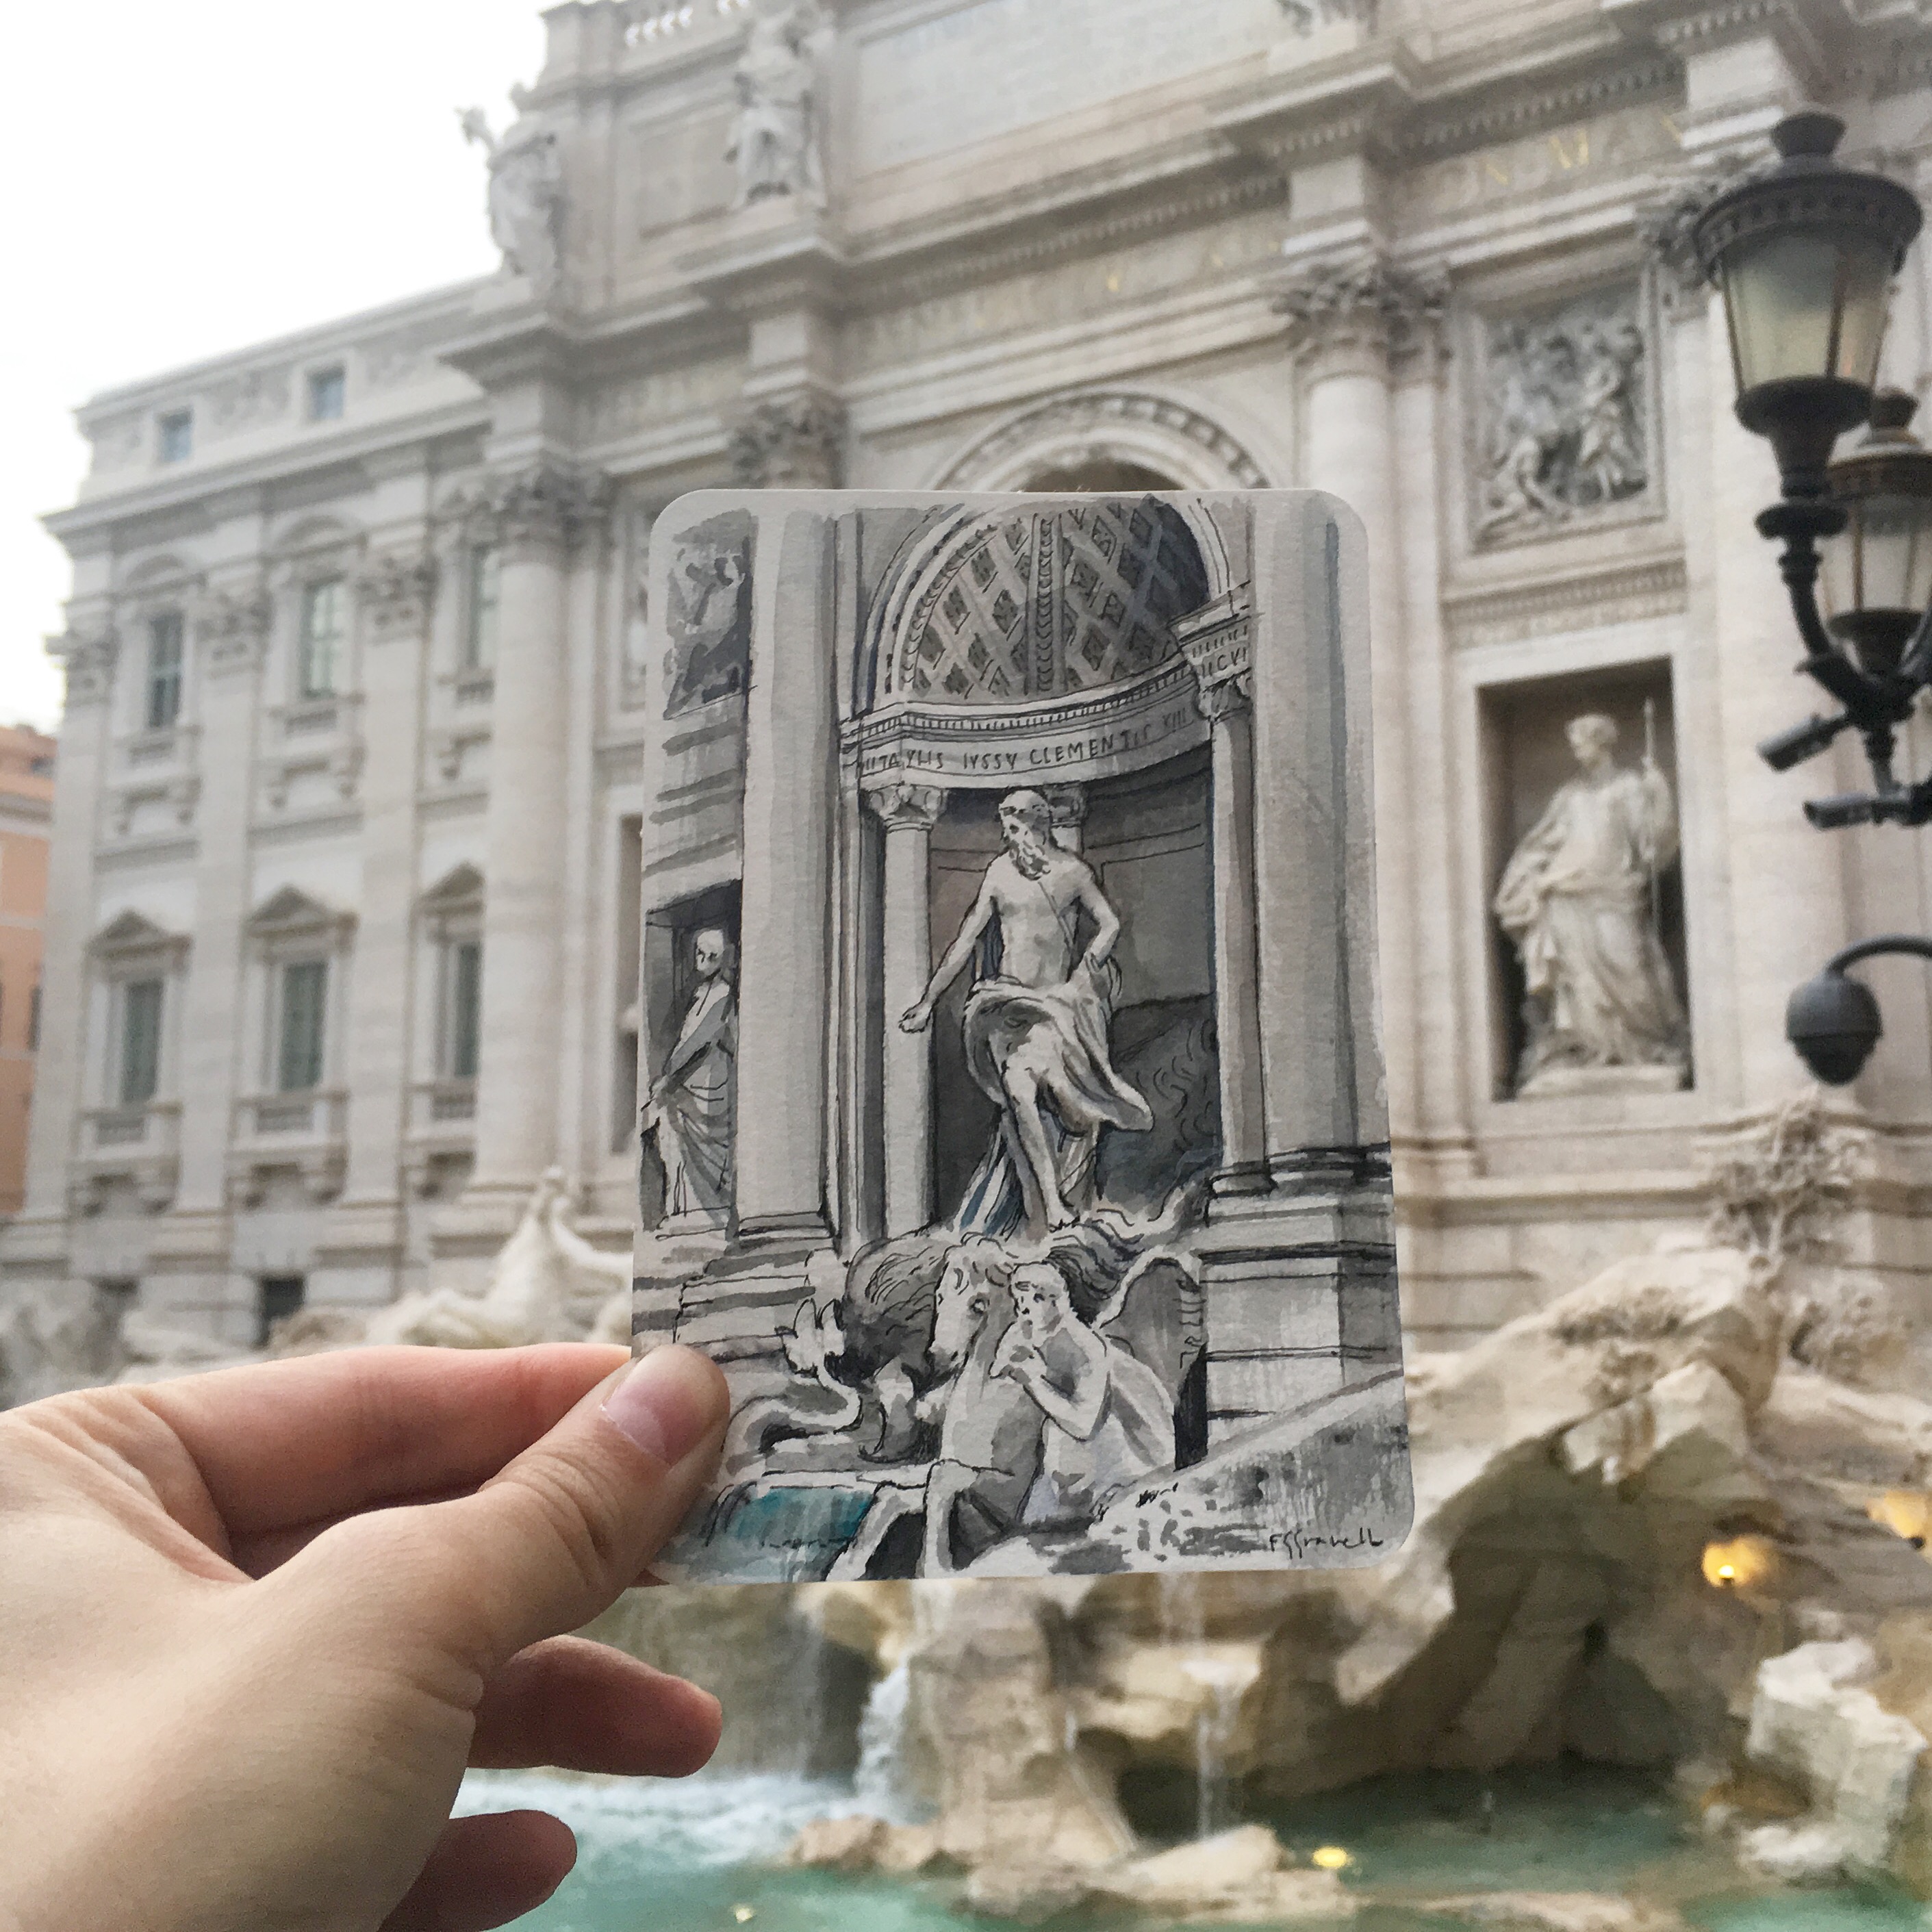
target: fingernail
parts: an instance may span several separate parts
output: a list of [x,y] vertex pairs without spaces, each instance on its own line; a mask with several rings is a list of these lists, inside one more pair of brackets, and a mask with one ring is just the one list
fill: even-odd
[[612,1424],[640,1450],[668,1465],[676,1465],[700,1444],[712,1425],[716,1405],[715,1375],[704,1358],[686,1348],[660,1346],[635,1364],[604,1403],[603,1413]]

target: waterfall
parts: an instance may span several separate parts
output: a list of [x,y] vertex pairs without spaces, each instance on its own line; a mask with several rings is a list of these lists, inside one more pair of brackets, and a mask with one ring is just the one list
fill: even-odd
[[779,1720],[783,1748],[766,1759],[801,1780],[824,1773],[823,1752],[830,1696],[829,1646],[816,1622],[795,1604],[788,1622],[795,1635],[796,1647]]
[[1160,1602],[1162,1637],[1166,1644],[1184,1652],[1179,1666],[1182,1675],[1204,1694],[1196,1713],[1194,1730],[1197,1838],[1206,1838],[1228,1828],[1234,1822],[1228,1760],[1243,1694],[1255,1680],[1252,1664],[1208,1642],[1201,1579],[1190,1573],[1160,1576]]
[[902,1659],[891,1671],[874,1683],[868,1694],[859,1729],[860,1756],[854,1779],[854,1796],[861,1811],[894,1822],[912,1822],[919,1808],[910,1792],[905,1749],[911,1680],[907,1662]]
[[1181,1666],[1184,1674],[1208,1693],[1196,1718],[1195,1741],[1197,1789],[1196,1838],[1206,1838],[1228,1828],[1233,1822],[1227,1754],[1232,1740],[1241,1692],[1252,1678],[1252,1673],[1215,1658],[1204,1656],[1187,1660]]

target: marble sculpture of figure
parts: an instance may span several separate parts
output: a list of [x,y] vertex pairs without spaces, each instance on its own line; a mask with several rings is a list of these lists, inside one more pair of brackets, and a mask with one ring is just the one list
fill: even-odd
[[548,299],[558,286],[561,268],[560,232],[563,197],[563,176],[556,133],[528,118],[518,119],[500,137],[494,135],[482,110],[473,107],[463,111],[459,118],[466,140],[483,145],[488,157],[489,184],[488,203],[491,235],[509,268],[527,278],[540,299]]
[[[997,948],[998,964],[983,964],[964,1012],[963,1026],[968,1067],[976,1085],[1002,1109],[1001,1133],[1026,1196],[1027,1220],[1037,1230],[1066,1226],[1091,1203],[1095,1160],[1102,1126],[1145,1132],[1154,1118],[1144,1097],[1118,1076],[1111,1063],[1108,1028],[1119,978],[1112,958],[1121,924],[1086,863],[1053,843],[1049,803],[1039,792],[1021,790],[1004,797],[998,809],[1005,849],[989,866],[975,903],[918,1002],[900,1018],[902,1030],[918,1034],[929,1026],[934,1004],[986,940]],[[1083,914],[1092,931],[1083,950],[1077,941]]]
[[740,210],[766,197],[798,195],[821,204],[824,191],[819,143],[814,41],[823,24],[814,0],[793,0],[754,16],[735,76],[739,104],[725,159],[736,167],[737,187],[733,206]]
[[1015,1270],[1011,1291],[1015,1316],[994,1354],[992,1375],[1016,1380],[1038,1407],[1043,1419],[1039,1472],[1023,1508],[1023,1521],[1034,1525],[1086,1522],[1121,1491],[1174,1461],[1175,1432],[1172,1402],[1156,1375],[1120,1342],[1102,1336],[1079,1319],[1071,1306],[1067,1282],[1057,1268],[1039,1262]]
[[644,1131],[655,1133],[666,1178],[666,1217],[697,1214],[715,1220],[727,1214],[733,1202],[736,1004],[728,973],[730,945],[722,932],[706,928],[695,935],[694,964],[698,982],[676,1042],[652,1086],[643,1121]]
[[1589,714],[1570,721],[1565,732],[1581,772],[1559,788],[1508,862],[1493,902],[1498,920],[1520,952],[1527,991],[1537,1015],[1518,1073],[1519,1093],[1548,1067],[1684,1066],[1686,1064],[1686,1017],[1653,918],[1653,880],[1678,850],[1677,816],[1669,783],[1647,752],[1640,770],[1618,768],[1612,756],[1618,728],[1609,717]]

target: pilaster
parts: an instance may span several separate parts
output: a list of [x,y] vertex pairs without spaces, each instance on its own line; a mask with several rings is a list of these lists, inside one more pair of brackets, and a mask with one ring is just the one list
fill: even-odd
[[104,612],[76,619],[76,629],[47,644],[66,671],[66,700],[56,765],[44,931],[40,1039],[35,1068],[23,1215],[7,1232],[6,1246],[17,1252],[28,1235],[28,1224],[56,1225],[64,1220],[77,1123],[84,1104],[88,984],[86,956],[94,920],[94,847],[110,752],[110,700],[119,648]]
[[740,1022],[737,1220],[746,1238],[822,1242],[829,1238],[825,1211],[828,1017],[832,1006],[829,908],[836,763],[831,519],[792,499],[760,512],[752,620],[752,673],[746,704],[742,893],[748,914],[742,935]]
[[411,1072],[417,785],[424,699],[424,638],[436,596],[438,569],[418,537],[376,555],[356,582],[363,622],[362,724],[364,735],[362,880],[348,1045],[348,1165],[341,1206],[346,1210],[386,1211],[394,1219],[394,1241],[400,1242],[402,1162]]
[[494,479],[476,511],[478,530],[500,546],[499,625],[485,842],[490,859],[483,927],[481,1049],[477,1094],[475,1168],[462,1204],[508,1228],[532,1186],[558,1156],[556,1096],[562,1048],[562,923],[566,909],[569,697],[574,664],[568,645],[568,595],[572,556],[608,512],[607,481],[541,462]]
[[945,810],[946,794],[938,788],[897,784],[869,792],[866,800],[884,826],[884,1067],[886,1234],[890,1237],[927,1226],[932,1211],[932,1048],[931,1029],[908,1035],[898,1025],[900,1017],[922,996],[931,973],[929,872],[931,832]]

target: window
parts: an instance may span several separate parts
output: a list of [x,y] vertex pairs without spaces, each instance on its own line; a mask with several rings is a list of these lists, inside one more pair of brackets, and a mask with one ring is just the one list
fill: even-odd
[[144,1106],[152,1099],[158,1087],[164,981],[158,976],[128,981],[122,988],[120,1036],[118,1100],[124,1107]]
[[158,445],[159,459],[164,464],[184,462],[192,456],[194,448],[194,418],[191,410],[182,410],[163,414],[158,420]]
[[256,1346],[266,1347],[277,1325],[300,1310],[305,1303],[306,1278],[300,1276],[265,1277],[259,1282]]
[[470,939],[454,942],[446,948],[443,1073],[449,1080],[472,1081],[477,1077],[479,1058],[481,982],[482,950],[480,940]]
[[286,1094],[308,1091],[322,1084],[328,964],[325,960],[308,960],[286,964],[281,970],[276,1075],[277,1090]]
[[300,616],[298,676],[300,694],[305,699],[334,695],[345,628],[345,584],[339,576],[310,584],[303,590]]
[[465,668],[477,671],[493,669],[496,657],[500,571],[500,553],[494,545],[478,545],[470,551],[465,643]]
[[170,610],[149,619],[145,717],[147,729],[160,730],[172,726],[178,718],[182,689],[184,625],[182,613]]
[[308,378],[308,417],[311,422],[338,421],[344,416],[346,399],[346,373],[343,368],[338,366],[310,372]]

